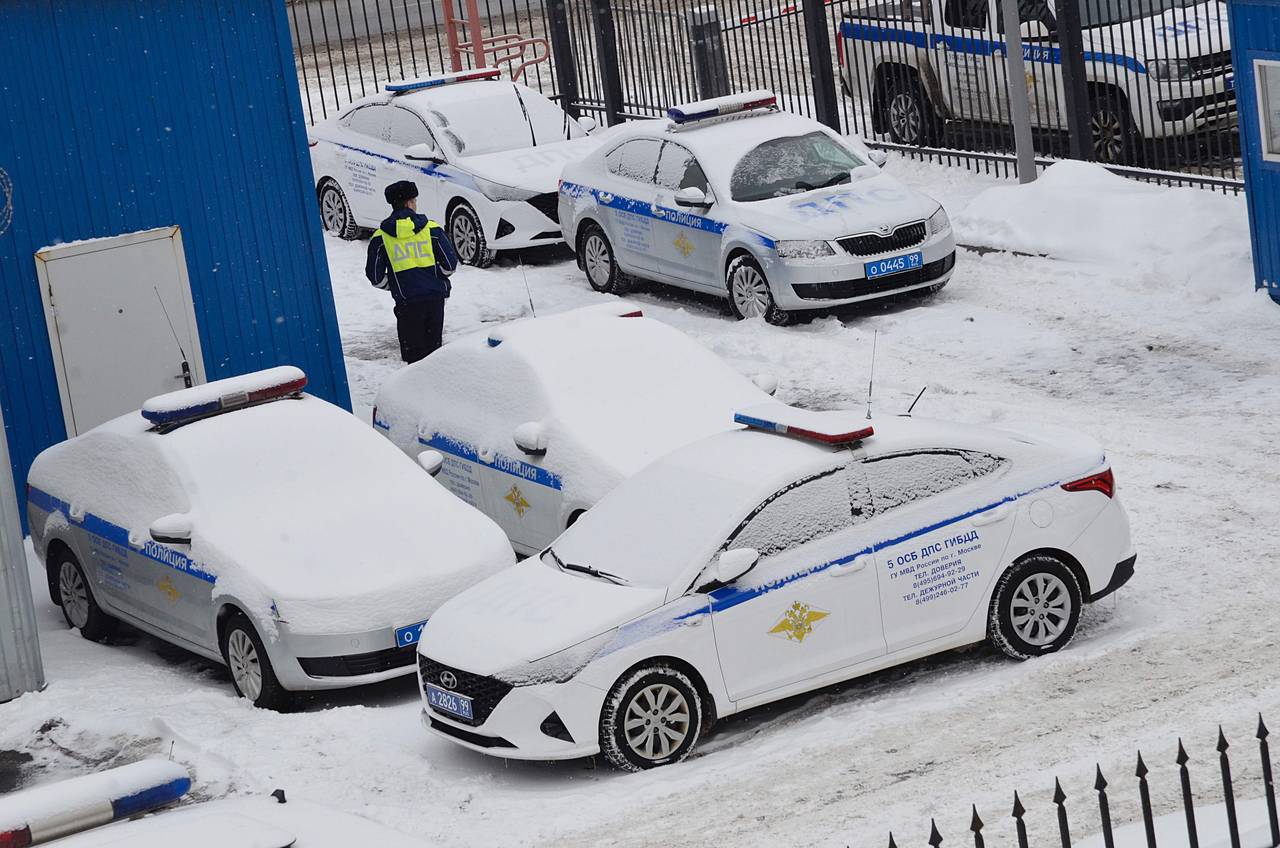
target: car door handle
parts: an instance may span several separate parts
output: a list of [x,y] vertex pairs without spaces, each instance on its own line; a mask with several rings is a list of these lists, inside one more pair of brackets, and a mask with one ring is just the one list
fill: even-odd
[[661,207],[656,204],[652,204],[651,209],[652,213],[657,217],[664,217],[666,213]]
[[863,571],[866,567],[869,561],[869,555],[861,555],[849,562],[834,566],[830,569],[829,573],[833,578],[849,576]]
[[1009,517],[1014,511],[1014,503],[1006,503],[974,518],[971,523],[976,527],[981,527],[999,522]]

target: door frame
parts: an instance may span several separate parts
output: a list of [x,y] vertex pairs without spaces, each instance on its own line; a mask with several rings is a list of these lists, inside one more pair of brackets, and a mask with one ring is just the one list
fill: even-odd
[[171,240],[179,281],[179,293],[181,301],[177,310],[168,316],[175,322],[186,321],[191,344],[186,352],[194,384],[206,383],[206,377],[198,327],[191,292],[190,280],[180,227],[173,225],[154,229],[45,247],[35,253],[36,270],[67,437],[72,438],[77,434],[61,340],[57,325],[48,267],[48,263],[61,259],[164,239]]

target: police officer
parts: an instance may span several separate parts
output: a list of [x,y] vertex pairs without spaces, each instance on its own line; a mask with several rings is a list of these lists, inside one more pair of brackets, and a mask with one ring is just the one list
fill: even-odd
[[392,292],[402,359],[407,363],[419,361],[441,346],[445,303],[451,289],[449,278],[457,266],[457,257],[454,247],[439,224],[416,212],[417,185],[410,181],[400,181],[387,186],[384,195],[393,212],[382,223],[369,242],[365,274],[374,286]]

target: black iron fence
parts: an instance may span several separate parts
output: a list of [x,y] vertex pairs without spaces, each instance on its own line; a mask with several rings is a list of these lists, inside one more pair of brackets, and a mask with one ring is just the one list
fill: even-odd
[[[1191,760],[1180,738],[1174,760],[1178,768],[1181,810],[1186,832],[1186,844],[1192,848],[1199,848],[1202,839],[1211,844],[1228,844],[1233,848],[1244,848],[1238,811],[1237,794],[1229,753],[1230,745],[1220,727],[1215,751],[1218,755],[1218,774],[1212,779],[1221,781],[1221,795],[1225,809],[1226,833],[1206,834],[1196,812],[1205,808],[1196,802],[1189,766]],[[1280,818],[1277,813],[1276,791],[1268,740],[1269,732],[1260,714],[1256,735],[1260,765],[1260,788],[1265,804],[1265,828],[1269,833],[1269,840],[1265,844],[1275,848],[1280,845]],[[1104,848],[1115,848],[1117,827],[1113,821],[1110,792],[1116,791],[1097,765],[1093,788],[1095,796],[1087,806],[1097,808],[1080,814],[1097,823],[1096,833],[1100,834]],[[1158,848],[1157,827],[1149,780],[1150,770],[1139,751],[1133,776],[1140,810],[1143,837],[1147,848]],[[1055,778],[1052,802],[1055,807],[1057,839],[1062,848],[1072,848],[1071,815],[1068,810],[1068,797],[1060,782]],[[1019,848],[1030,848],[1028,810],[1015,790],[1011,813],[1013,834]],[[966,839],[972,839],[975,848],[985,848],[987,826],[974,805]],[[944,837],[934,819],[930,824],[929,846],[937,848],[944,842]],[[892,831],[888,839],[889,848],[899,848]]]
[[783,107],[908,155],[1009,175],[1014,170],[1011,86],[1026,87],[1034,146],[1041,168],[1057,158],[1095,159],[1126,175],[1156,181],[1239,191],[1242,177],[1225,5],[1213,0],[1016,0],[1023,59],[1020,73],[1009,59],[1000,0],[292,0],[289,9],[305,103],[312,122],[328,116],[389,80],[496,64],[577,114],[590,113],[607,123],[661,115],[670,104],[761,87],[776,92]]

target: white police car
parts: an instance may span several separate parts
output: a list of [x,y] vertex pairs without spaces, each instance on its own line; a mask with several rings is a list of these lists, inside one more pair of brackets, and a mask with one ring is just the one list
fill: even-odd
[[47,570],[49,592],[69,624],[90,640],[105,640],[120,620],[201,656],[227,664],[238,693],[260,706],[283,707],[291,691],[346,687],[413,673],[415,643],[423,622],[447,597],[513,563],[513,554],[496,524],[450,495],[349,413],[302,392],[307,379],[298,368],[281,367],[155,397],[142,408],[40,453],[28,474],[27,505],[32,545]]
[[599,291],[624,293],[630,274],[725,297],[738,318],[761,316],[775,324],[788,324],[796,312],[842,305],[920,290],[936,291],[948,282],[955,266],[955,244],[947,214],[939,203],[881,171],[866,148],[810,119],[777,111],[775,96],[765,90],[669,108],[670,120],[634,122],[612,131],[605,145],[581,161],[565,166],[560,185],[560,221],[566,242],[573,247],[591,285]]
[[438,480],[466,502],[481,509],[503,527],[518,553],[537,553],[615,485],[667,451],[734,426],[733,411],[742,405],[764,402],[777,383],[769,377],[746,378],[709,351],[668,325],[643,317],[635,305],[615,302],[517,322],[455,340],[420,362],[401,369],[381,386],[374,415],[374,426],[411,456],[430,448],[442,454]]
[[463,263],[480,266],[491,264],[497,251],[560,242],[556,188],[561,167],[591,151],[599,143],[587,134],[594,125],[589,118],[575,120],[541,94],[518,83],[500,80],[497,69],[480,69],[389,84],[383,93],[363,98],[332,119],[318,123],[309,130],[309,144],[323,224],[327,230],[348,240],[377,227],[391,211],[384,198],[385,186],[401,180],[413,180],[419,187],[418,210],[444,225]]
[[418,650],[425,722],[433,731],[471,749],[508,758],[559,759],[602,753],[623,769],[642,769],[680,761],[716,718],[986,638],[1012,657],[1025,658],[1058,650],[1072,640],[1083,605],[1113,592],[1132,575],[1136,557],[1109,463],[1095,441],[1059,430],[982,428],[899,418],[870,421],[860,412],[807,412],[771,403],[736,416],[748,429],[718,434],[671,453],[622,483],[537,557],[481,583],[444,604],[425,626]]

